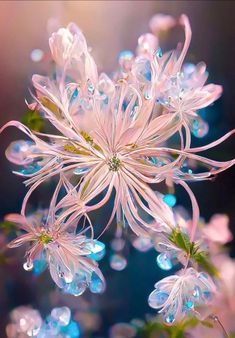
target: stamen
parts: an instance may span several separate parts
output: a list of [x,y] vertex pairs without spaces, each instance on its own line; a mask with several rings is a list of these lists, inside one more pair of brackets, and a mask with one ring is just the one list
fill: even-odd
[[115,172],[119,170],[121,163],[120,159],[116,156],[113,156],[108,162],[108,164],[110,171],[114,171]]

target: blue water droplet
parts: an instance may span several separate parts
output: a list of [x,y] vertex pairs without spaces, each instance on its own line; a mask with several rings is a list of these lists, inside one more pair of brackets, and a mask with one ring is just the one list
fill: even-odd
[[105,282],[95,273],[93,273],[91,279],[91,281],[89,287],[91,292],[94,293],[100,293],[104,292],[105,288]]
[[127,265],[127,261],[123,256],[116,254],[115,254],[110,257],[110,264],[111,268],[117,271],[121,271],[125,269]]
[[132,60],[132,59],[134,56],[133,52],[129,50],[123,50],[125,51],[121,51],[118,57],[119,64],[122,66],[123,61],[128,61]]
[[99,261],[100,260],[104,257],[106,251],[105,246],[105,244],[97,240],[90,243],[89,242],[88,248],[93,252],[87,256],[93,260]]
[[89,171],[91,169],[89,168],[77,168],[72,172],[76,175],[81,175]]
[[171,194],[166,194],[163,198],[163,200],[168,206],[173,207],[174,207],[177,201],[175,195]]
[[193,296],[198,299],[201,297],[201,291],[200,287],[196,286],[193,291]]
[[61,333],[65,334],[63,336],[71,338],[76,338],[80,337],[81,332],[79,327],[78,323],[74,322],[76,321],[72,321],[66,326],[61,328]]
[[155,291],[151,293],[148,300],[149,306],[154,308],[157,307],[162,306],[167,300],[169,296],[169,294],[165,292],[157,292],[155,289]]
[[43,167],[37,164],[39,163],[34,163],[36,164],[31,164],[26,167],[25,167],[18,171],[20,173],[24,175],[30,175],[35,173],[39,171],[39,170]]
[[209,127],[207,123],[201,119],[195,119],[194,121],[193,119],[192,127],[191,129],[194,136],[198,138],[201,138],[208,134],[209,129]]
[[173,314],[169,314],[165,319],[165,321],[167,324],[171,324],[175,322],[175,316]]
[[187,309],[191,310],[192,309],[194,308],[194,302],[191,300],[187,300],[189,301],[186,301],[185,305]]
[[162,253],[158,255],[156,260],[159,267],[163,270],[167,271],[171,269],[172,269],[173,265],[172,262],[166,253]]
[[159,49],[156,51],[156,56],[160,58],[163,56],[163,53],[161,48],[157,48]]
[[212,293],[209,291],[204,291],[203,294],[206,299],[207,300],[211,300],[212,296]]

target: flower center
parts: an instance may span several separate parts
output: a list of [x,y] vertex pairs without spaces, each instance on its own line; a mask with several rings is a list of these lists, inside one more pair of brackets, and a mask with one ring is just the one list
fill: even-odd
[[39,238],[39,239],[42,243],[43,244],[45,245],[53,241],[53,237],[47,234],[48,233],[44,233],[40,235]]
[[109,158],[108,164],[109,168],[110,171],[114,171],[114,172],[118,171],[121,165],[121,161],[120,160],[117,156],[113,156],[110,160]]

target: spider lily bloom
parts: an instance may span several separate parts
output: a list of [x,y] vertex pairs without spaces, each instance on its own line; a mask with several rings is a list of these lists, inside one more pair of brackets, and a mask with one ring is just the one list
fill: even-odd
[[202,272],[197,272],[194,268],[189,268],[179,274],[167,277],[163,279],[155,284],[155,290],[149,295],[149,305],[155,309],[160,309],[159,313],[161,313],[165,323],[171,325],[176,322],[179,322],[188,315],[194,315],[200,318],[200,313],[196,311],[196,307],[204,305],[209,302],[216,291],[214,283],[206,273]]
[[7,245],[11,248],[15,248],[25,244],[30,244],[30,248],[26,252],[27,261],[24,265],[25,270],[32,270],[35,261],[41,259],[44,255],[52,278],[59,288],[67,290],[73,284],[73,291],[76,288],[75,296],[84,292],[86,288],[92,283],[94,278],[99,279],[100,284],[105,285],[104,278],[95,261],[89,258],[93,251],[95,241],[88,239],[83,235],[76,235],[65,230],[66,226],[61,224],[60,227],[56,226],[47,221],[44,225],[37,217],[34,222],[32,215],[30,221],[21,215],[15,214],[6,215],[6,220],[13,222],[18,223],[21,229],[25,231],[26,233],[20,236]]

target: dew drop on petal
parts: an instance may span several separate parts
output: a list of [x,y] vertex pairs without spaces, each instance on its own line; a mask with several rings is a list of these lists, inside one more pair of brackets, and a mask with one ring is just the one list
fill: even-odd
[[91,281],[89,287],[91,292],[94,293],[100,293],[104,292],[105,288],[105,282],[95,273],[93,273],[91,279]]
[[127,260],[123,256],[116,254],[115,254],[110,257],[110,264],[111,268],[117,271],[121,271],[125,269],[127,265]]
[[165,322],[168,324],[173,324],[175,321],[175,316],[173,314],[169,314],[165,319]]
[[62,333],[64,334],[63,337],[75,338],[79,338],[81,333],[80,330],[78,323],[74,322],[76,321],[71,321],[66,327],[62,327],[61,330]]
[[90,249],[92,253],[89,255],[87,256],[91,259],[97,261],[101,260],[104,257],[105,253],[105,244],[97,240],[92,243],[89,243],[89,249]]
[[77,168],[72,172],[76,175],[81,175],[89,171],[91,169],[87,168]]
[[24,270],[29,271],[31,271],[33,269],[34,265],[32,261],[28,261],[24,263],[23,266]]
[[171,269],[172,269],[173,265],[172,262],[166,253],[162,253],[158,255],[156,259],[157,263],[158,266],[163,270],[167,271]]
[[163,200],[168,206],[173,207],[175,206],[177,200],[176,199],[175,195],[171,194],[166,194],[163,198]]
[[162,306],[165,303],[169,296],[169,294],[165,292],[160,292],[156,290],[154,290],[150,295],[148,299],[149,306],[154,308]]
[[160,58],[163,56],[163,53],[161,48],[157,48],[159,49],[156,51],[156,56]]
[[194,302],[191,300],[189,300],[185,302],[185,305],[188,310],[192,310],[194,307]]
[[51,311],[51,315],[54,319],[58,320],[59,324],[63,326],[67,326],[69,324],[71,317],[71,312],[69,308],[65,306],[66,307],[59,307],[55,308]]
[[119,55],[118,59],[119,65],[120,65],[122,69],[127,71],[131,69],[132,61],[133,63],[134,56],[133,52],[129,50],[123,50]]

